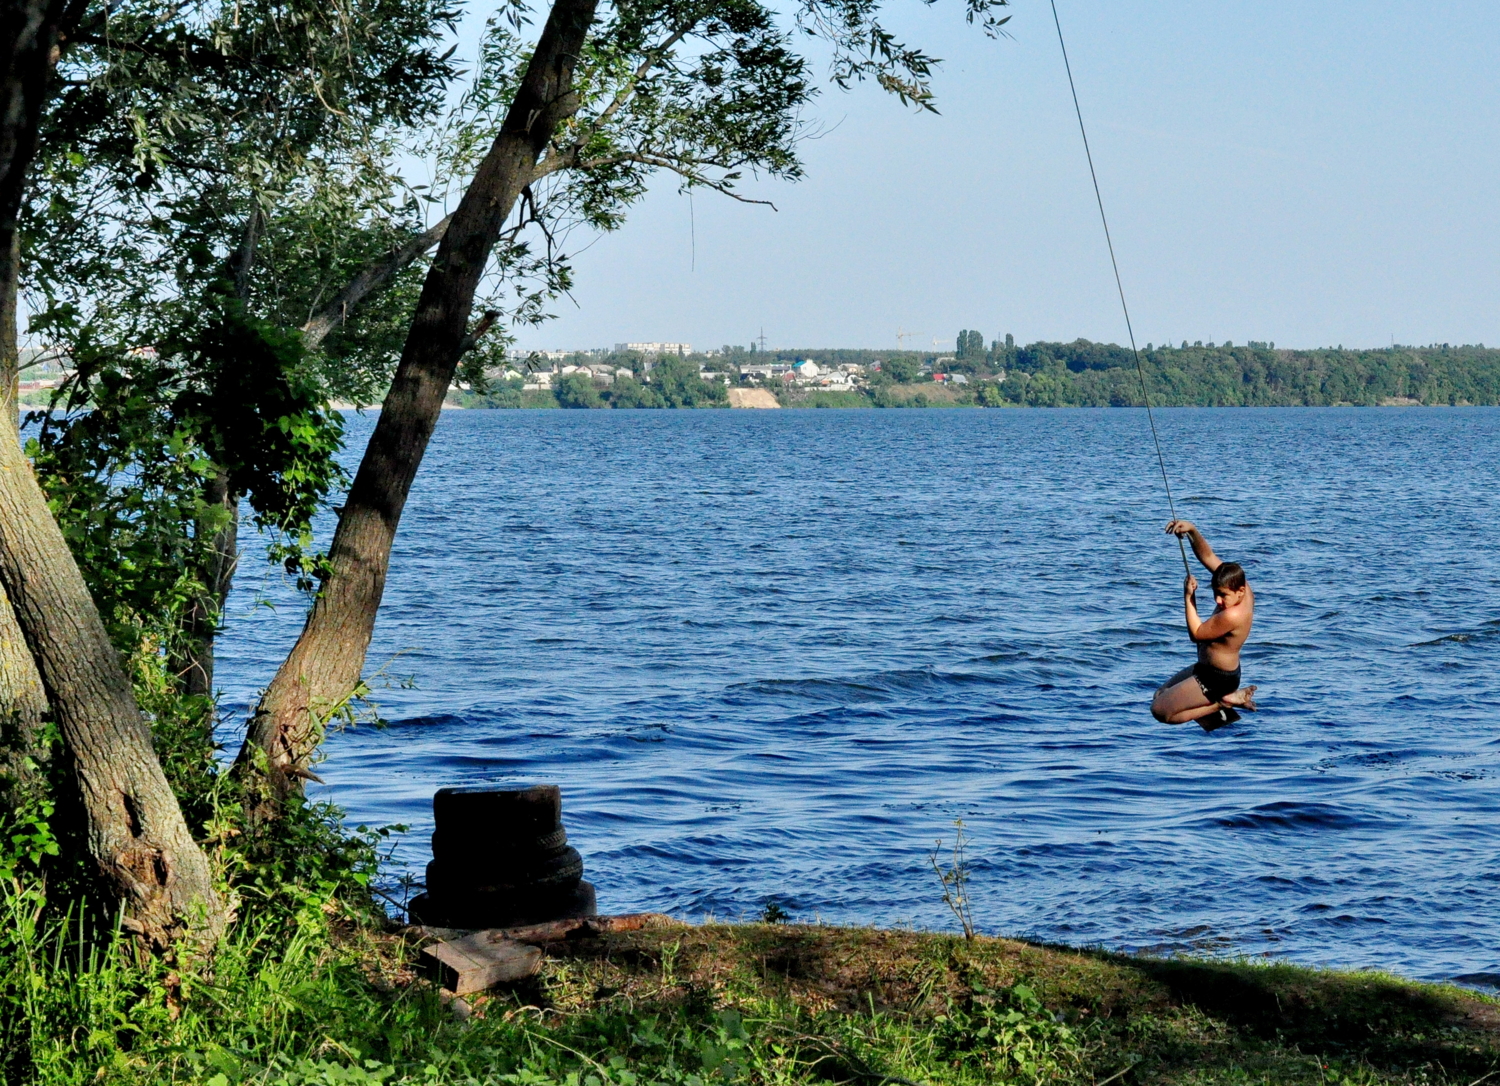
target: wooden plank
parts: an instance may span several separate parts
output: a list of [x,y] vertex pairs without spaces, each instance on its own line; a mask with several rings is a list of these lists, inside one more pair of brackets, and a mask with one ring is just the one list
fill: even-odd
[[493,929],[468,929],[421,925],[410,925],[401,930],[409,936],[440,941],[450,941],[468,936],[478,930],[487,932],[491,938],[504,938],[523,942],[544,943],[614,932],[677,926],[683,923],[664,914],[644,913],[559,920],[520,927]]
[[485,932],[425,947],[422,952],[424,964],[441,986],[456,995],[461,996],[485,990],[498,984],[522,979],[535,974],[540,967],[542,952],[539,946],[508,940],[493,940],[480,938]]
[[[483,930],[445,939],[422,949],[422,962],[428,974],[453,995],[462,996],[533,975],[540,969],[544,944],[621,932],[673,925],[677,922],[662,914],[645,913],[557,921],[517,928]],[[455,934],[445,929],[411,928],[412,933],[434,936]]]
[[647,928],[671,926],[677,922],[663,914],[643,913],[561,920],[515,928],[489,929],[475,933],[474,937],[482,937],[490,942],[509,941],[537,944],[565,941],[571,939],[592,937],[608,933],[641,930]]

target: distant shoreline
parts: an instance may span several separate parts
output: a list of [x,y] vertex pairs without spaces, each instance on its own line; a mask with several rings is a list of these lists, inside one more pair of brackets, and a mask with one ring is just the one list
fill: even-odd
[[[1378,410],[1412,408],[1432,409],[1497,408],[1500,404],[1478,403],[1426,403],[1410,401],[1406,402],[1307,404],[1210,404],[1152,403],[1152,410],[1243,410],[1266,409],[1315,409],[1319,410],[1370,409]],[[905,404],[894,408],[869,402],[862,404],[795,403],[781,405],[782,410],[834,410],[857,411],[881,410],[990,410],[977,404],[951,403]],[[1004,404],[1000,410],[1142,410],[1139,404],[1105,405],[1046,405]],[[554,405],[495,406],[467,405],[444,402],[443,411],[542,411],[573,410]],[[606,410],[628,411],[633,410],[649,411],[764,410],[717,405],[713,407],[602,408]],[[377,413],[382,409],[380,403],[361,407],[350,403],[337,402],[328,404],[330,409],[342,412]]]

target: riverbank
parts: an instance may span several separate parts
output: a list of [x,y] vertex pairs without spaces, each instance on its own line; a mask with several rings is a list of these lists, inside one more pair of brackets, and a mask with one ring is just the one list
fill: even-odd
[[1480,406],[1500,404],[1500,350],[1477,345],[1353,349],[1277,350],[1273,343],[1148,345],[1139,353],[1118,345],[1083,340],[1016,345],[1007,337],[984,348],[976,333],[964,333],[957,354],[840,349],[747,352],[737,348],[664,360],[626,352],[604,356],[582,353],[560,359],[532,357],[524,363],[529,376],[500,382],[483,394],[461,393],[466,406],[521,407],[605,407],[726,406],[721,381],[773,391],[782,407],[1097,407],[1141,405],[1144,391],[1153,406]]
[[[837,390],[787,389],[776,392],[761,388],[731,388],[728,403],[700,404],[693,408],[807,408],[874,409],[1075,407],[1103,408],[1136,406],[1128,401],[1116,403],[1031,403],[1002,400],[985,393],[984,389],[930,383],[880,386],[874,389]],[[1325,407],[1430,408],[1488,406],[1493,404],[1461,402],[1425,402],[1409,398],[1388,398],[1366,402],[1338,401],[1323,403],[1250,404],[1209,402],[1153,401],[1153,407],[1252,407],[1256,406]],[[511,400],[491,400],[460,391],[450,393],[443,409],[556,409],[564,406],[551,391],[533,390]],[[339,403],[330,405],[338,410],[351,410],[355,405]],[[602,401],[589,407],[609,409],[612,405]],[[651,405],[659,409],[671,409],[671,405]]]
[[993,938],[885,930],[776,924],[681,924],[547,943],[540,973],[524,982],[458,1002],[445,996],[418,972],[423,935],[333,921],[305,913],[296,931],[238,930],[211,968],[194,978],[166,968],[149,978],[128,966],[35,961],[38,988],[10,987],[33,1003],[28,1032],[7,1029],[6,1081],[296,1086],[319,1084],[497,1084],[583,1086],[860,1083],[1193,1084],[1474,1084],[1500,1071],[1500,1003],[1463,989],[1409,982],[1382,974],[1326,972],[1280,964],[1151,959]]
[[[816,926],[710,924],[618,933],[548,947],[542,972],[532,984],[477,1000],[466,1028],[471,1043],[488,1034],[499,1045],[519,1028],[572,1057],[549,1062],[555,1072],[612,1070],[614,1082],[646,1081],[875,1082],[1289,1083],[1473,1082],[1500,1069],[1500,1004],[1458,988],[1417,984],[1380,974],[1327,972],[1279,964],[1152,959],[1040,945],[1008,939]],[[383,944],[393,966],[410,959],[410,943],[399,937]]]

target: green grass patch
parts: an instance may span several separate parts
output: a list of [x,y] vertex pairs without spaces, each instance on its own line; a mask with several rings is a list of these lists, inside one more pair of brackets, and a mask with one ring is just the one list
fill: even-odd
[[33,902],[12,893],[7,900],[0,966],[0,1046],[6,1083],[408,1084],[493,1083],[544,1086],[878,1083],[1107,1083],[1472,1083],[1500,1069],[1500,1006],[1469,992],[1378,975],[1326,972],[1281,965],[1143,959],[994,939],[860,929],[775,925],[670,926],[551,945],[541,974],[520,986],[475,998],[463,1021],[415,971],[419,939],[354,923],[329,899],[275,925],[244,923],[211,960],[192,963],[141,962],[126,943],[105,940],[92,949],[63,923],[43,924]]
[[874,406],[869,396],[862,391],[852,390],[826,391],[816,390],[807,392],[793,391],[787,393],[785,406],[805,408],[870,408]]

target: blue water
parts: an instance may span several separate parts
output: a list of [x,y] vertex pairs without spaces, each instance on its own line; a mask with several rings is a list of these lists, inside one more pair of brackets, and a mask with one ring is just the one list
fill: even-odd
[[[1490,409],[1161,410],[1157,415],[1181,514],[1198,522],[1222,556],[1244,562],[1257,592],[1257,623],[1243,660],[1264,710],[1216,733],[1155,723],[1145,709],[1156,684],[1192,659],[1180,622],[1181,567],[1143,414],[1133,410],[662,412],[445,412],[404,517],[367,672],[387,728],[363,726],[331,736],[321,774],[353,822],[410,824],[390,871],[422,874],[435,788],[468,782],[560,782],[567,826],[607,911],[660,910],[691,917],[754,917],[773,899],[798,919],[952,928],[928,854],[964,819],[975,916],[982,931],[1125,949],[1247,955],[1500,985],[1500,727],[1499,411]],[[278,575],[246,561],[218,663],[226,708],[242,714],[297,635],[302,610]],[[373,421],[351,418],[352,457]]]

